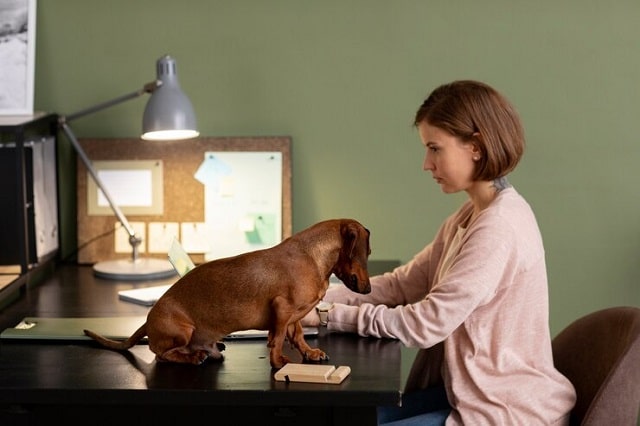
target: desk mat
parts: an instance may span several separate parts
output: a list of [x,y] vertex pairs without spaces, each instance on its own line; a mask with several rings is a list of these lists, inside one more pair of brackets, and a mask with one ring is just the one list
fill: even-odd
[[133,334],[146,320],[146,316],[132,316],[128,317],[112,317],[60,318],[26,317],[14,327],[5,329],[0,335],[2,339],[60,340],[93,340],[84,334],[83,329],[89,329],[110,339],[124,339]]
[[[43,317],[26,317],[14,327],[5,329],[0,335],[0,339],[49,340],[93,340],[84,334],[83,329],[89,329],[110,339],[120,340],[128,338],[145,322],[147,316],[131,316],[125,317],[47,318]],[[252,339],[266,339],[268,334],[266,330],[255,330],[251,329],[234,332],[225,337],[225,340]],[[303,327],[304,334],[308,337],[318,336],[319,332],[318,327]],[[147,342],[146,336],[140,342]]]

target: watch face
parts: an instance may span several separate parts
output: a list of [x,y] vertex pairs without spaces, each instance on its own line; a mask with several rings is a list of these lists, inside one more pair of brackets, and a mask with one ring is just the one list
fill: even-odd
[[317,309],[320,311],[327,311],[332,308],[333,304],[333,303],[322,301],[317,305]]

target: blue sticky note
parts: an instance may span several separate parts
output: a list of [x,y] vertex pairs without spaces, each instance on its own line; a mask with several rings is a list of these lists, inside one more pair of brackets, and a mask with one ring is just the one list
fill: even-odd
[[221,177],[229,175],[232,173],[232,169],[228,164],[221,160],[211,153],[207,153],[204,160],[199,167],[194,176],[199,181],[205,185],[213,185],[214,188],[218,188]]

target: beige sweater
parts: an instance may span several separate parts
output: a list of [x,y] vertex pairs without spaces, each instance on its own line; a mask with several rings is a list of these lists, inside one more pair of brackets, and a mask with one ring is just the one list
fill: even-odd
[[526,201],[511,187],[500,192],[497,198],[470,225],[462,238],[459,249],[445,274],[439,274],[443,259],[459,228],[470,217],[472,206],[468,201],[454,214],[446,220],[433,241],[407,263],[386,274],[371,278],[373,291],[367,295],[355,294],[342,285],[328,290],[325,300],[336,304],[329,314],[329,331],[356,332],[360,335],[398,339],[408,347],[429,348],[444,341],[444,361],[442,365],[442,375],[453,410],[446,425],[526,425],[567,424],[569,412],[575,403],[575,392],[570,382],[554,368],[548,319],[548,294],[544,247],[535,217]]

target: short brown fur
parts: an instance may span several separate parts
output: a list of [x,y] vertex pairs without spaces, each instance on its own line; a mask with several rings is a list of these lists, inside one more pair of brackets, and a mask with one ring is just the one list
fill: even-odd
[[273,368],[279,368],[291,361],[282,352],[285,338],[299,351],[304,360],[317,362],[327,360],[328,356],[320,349],[310,347],[305,340],[300,320],[322,299],[329,285],[329,277],[333,273],[353,291],[365,294],[371,292],[367,264],[370,252],[369,231],[353,219],[334,219],[318,223],[288,238],[272,248],[245,253],[237,256],[215,260],[199,265],[177,281],[156,303],[148,313],[147,320],[132,336],[123,341],[110,340],[87,329],[83,332],[105,347],[116,350],[128,350],[147,335],[150,349],[159,361],[200,364],[208,358],[222,360],[223,338],[231,332],[249,329],[269,330],[267,345],[270,349],[270,363]]

